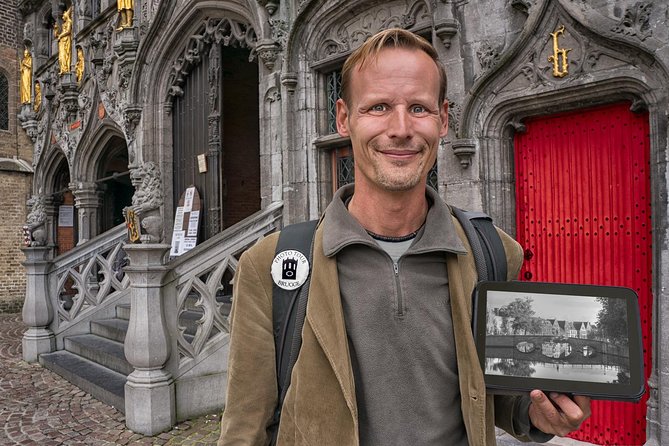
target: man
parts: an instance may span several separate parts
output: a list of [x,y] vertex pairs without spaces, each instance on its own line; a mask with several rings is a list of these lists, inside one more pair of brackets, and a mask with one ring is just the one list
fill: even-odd
[[[546,440],[552,434],[564,435],[577,428],[590,413],[588,398],[547,395],[535,389],[530,397],[487,396],[470,328],[470,298],[477,276],[465,235],[451,217],[449,208],[424,182],[435,160],[439,139],[447,134],[446,76],[434,49],[424,40],[404,30],[391,29],[372,37],[349,57],[342,70],[342,97],[337,103],[338,133],[351,139],[355,163],[355,185],[340,189],[327,209],[316,232],[307,313],[302,335],[303,342],[283,407],[278,436],[278,445],[486,445],[495,443],[494,422],[521,439]],[[243,255],[236,274],[232,318],[227,401],[219,445],[263,445],[269,442],[267,430],[277,401],[277,391],[272,330],[272,280],[269,273],[277,238],[271,235]],[[513,277],[519,271],[522,255],[519,245],[500,230]]]

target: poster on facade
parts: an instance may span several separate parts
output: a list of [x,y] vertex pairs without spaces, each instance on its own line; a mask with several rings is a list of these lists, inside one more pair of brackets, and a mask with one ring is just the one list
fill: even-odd
[[475,300],[475,335],[479,357],[488,389],[495,392],[542,390],[585,395],[598,399],[626,400],[637,401],[644,394],[640,318],[636,293],[630,288],[529,282],[482,282],[477,288]]
[[191,185],[181,195],[175,214],[175,218],[173,228],[170,256],[174,257],[182,255],[197,246],[201,206],[201,202],[199,194],[195,186]]
[[58,208],[58,227],[74,227],[74,205],[60,205]]

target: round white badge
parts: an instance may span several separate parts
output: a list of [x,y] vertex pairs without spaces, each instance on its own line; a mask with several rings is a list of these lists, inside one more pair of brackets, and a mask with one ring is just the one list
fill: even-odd
[[293,290],[304,284],[309,274],[310,267],[308,259],[301,252],[294,250],[286,250],[277,254],[272,262],[271,271],[272,278],[275,284],[281,288],[288,290]]

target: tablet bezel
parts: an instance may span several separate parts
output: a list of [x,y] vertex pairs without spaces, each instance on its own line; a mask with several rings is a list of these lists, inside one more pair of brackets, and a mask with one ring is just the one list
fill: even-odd
[[[478,284],[474,292],[473,330],[479,361],[488,391],[492,393],[511,393],[526,392],[537,389],[547,392],[553,391],[563,393],[589,396],[594,399],[630,401],[639,401],[645,390],[645,385],[641,328],[637,294],[631,288],[591,285],[512,281],[508,282],[499,282],[485,281]],[[630,380],[629,384],[538,378],[492,374],[486,373],[485,365],[486,341],[486,314],[489,291],[501,291],[515,293],[521,295],[546,295],[545,298],[558,298],[562,296],[601,297],[623,299],[627,302],[628,337]]]

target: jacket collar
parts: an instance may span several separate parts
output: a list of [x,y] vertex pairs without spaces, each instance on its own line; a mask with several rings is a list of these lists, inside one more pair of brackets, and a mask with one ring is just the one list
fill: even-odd
[[[339,189],[325,212],[322,223],[324,228],[323,243],[324,254],[329,257],[335,256],[341,249],[352,244],[362,244],[379,249],[378,245],[374,240],[359,223],[348,211],[345,204],[346,200],[353,195],[354,186],[350,184]],[[461,240],[456,233],[451,214],[450,209],[431,187],[426,187],[426,196],[431,205],[428,211],[425,225],[406,254],[417,254],[436,251],[443,251],[458,254],[465,254],[467,251]]]

